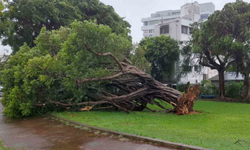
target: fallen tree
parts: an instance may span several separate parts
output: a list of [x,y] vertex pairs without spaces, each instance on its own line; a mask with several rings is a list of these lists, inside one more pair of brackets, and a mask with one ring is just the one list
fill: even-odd
[[[50,31],[42,30],[36,41],[37,46],[31,49],[25,44],[18,52],[9,59],[2,73],[1,78],[4,84],[4,94],[2,102],[5,107],[4,113],[11,117],[28,116],[33,115],[35,111],[41,114],[57,110],[73,110],[83,111],[95,109],[102,109],[113,108],[122,110],[128,113],[134,110],[141,111],[147,108],[148,103],[156,105],[166,110],[166,112],[174,112],[179,115],[189,114],[193,111],[193,107],[199,91],[199,85],[189,87],[188,84],[184,94],[176,90],[166,86],[155,80],[148,74],[135,67],[122,54],[121,49],[129,45],[129,41],[125,38],[112,34],[109,27],[89,22],[73,22],[72,29],[64,28],[54,31]],[[171,109],[166,108],[166,104],[171,104]]]
[[[189,87],[188,83],[184,94],[172,88],[166,86],[159,82],[155,80],[148,74],[142,71],[133,65],[126,59],[121,63],[113,54],[109,53],[96,53],[90,46],[86,45],[85,46],[87,49],[97,55],[107,57],[105,56],[109,56],[116,62],[120,69],[120,71],[114,71],[116,74],[107,77],[97,78],[92,78],[81,80],[75,80],[79,87],[82,84],[89,82],[110,80],[112,82],[107,85],[108,87],[114,89],[112,93],[105,91],[100,91],[100,94],[92,94],[88,93],[87,96],[91,98],[93,101],[86,102],[74,104],[67,103],[69,104],[52,101],[49,102],[66,107],[77,105],[79,106],[84,105],[90,105],[80,110],[83,111],[90,110],[99,105],[107,104],[119,109],[123,110],[127,113],[134,110],[141,111],[146,108],[148,103],[155,104],[164,109],[168,112],[174,112],[180,115],[188,114],[193,111],[193,107],[196,99],[200,91],[199,86],[195,86]],[[155,101],[155,99],[171,104],[174,108],[173,110],[169,110],[164,106],[160,103]],[[126,94],[121,95],[121,91]],[[111,107],[104,107],[107,108],[113,108]]]

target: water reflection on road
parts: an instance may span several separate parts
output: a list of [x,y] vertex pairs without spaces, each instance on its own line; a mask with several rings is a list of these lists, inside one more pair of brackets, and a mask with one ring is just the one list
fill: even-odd
[[5,146],[13,148],[17,150],[79,150],[141,150],[167,150],[167,148],[158,147],[133,141],[123,141],[115,138],[111,138],[110,135],[97,135],[92,132],[87,131],[78,129],[71,126],[64,125],[57,121],[51,120],[45,117],[40,117],[21,119],[12,119],[8,118],[2,114],[3,108],[0,103],[0,141],[2,141]]

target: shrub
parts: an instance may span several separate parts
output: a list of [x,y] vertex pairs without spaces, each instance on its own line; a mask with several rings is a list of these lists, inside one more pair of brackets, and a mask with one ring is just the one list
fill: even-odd
[[231,82],[226,83],[225,92],[226,90],[226,96],[230,98],[240,99],[239,98],[241,97],[244,86],[244,83],[242,82],[231,81]]
[[180,83],[182,84],[178,84],[177,87],[176,87],[178,91],[183,92],[185,91],[186,85],[187,84]]
[[219,88],[213,84],[212,84],[210,80],[205,80],[201,82],[201,86],[200,93],[202,95],[218,95],[219,93]]

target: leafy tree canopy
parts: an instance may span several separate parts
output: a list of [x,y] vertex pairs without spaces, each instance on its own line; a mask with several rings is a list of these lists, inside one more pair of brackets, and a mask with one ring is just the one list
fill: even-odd
[[[74,20],[84,21],[85,20],[95,20],[99,24],[103,24],[108,25],[112,28],[112,32],[119,34],[123,34],[127,36],[127,38],[131,40],[131,36],[128,36],[130,25],[127,21],[125,21],[114,11],[113,7],[105,5],[98,0],[5,0],[5,11],[0,14],[0,37],[4,38],[3,43],[5,45],[10,45],[15,53],[18,51],[20,46],[22,46],[25,41],[29,47],[35,46],[34,40],[39,34],[42,27],[46,27],[47,30],[59,29],[62,26],[67,26],[71,24]],[[4,9],[1,6],[0,9]]]
[[102,57],[95,54],[96,53],[112,52],[115,55],[121,60],[129,47],[130,48],[131,42],[128,40],[126,35],[117,35],[112,33],[112,29],[107,26],[85,21],[84,23],[75,21],[71,24],[71,28],[62,27],[58,30],[47,31],[45,27],[43,27],[40,34],[35,41],[36,46],[32,48],[25,44],[20,48],[20,50],[10,57],[4,69],[0,73],[0,78],[3,83],[4,89],[4,94],[2,100],[2,104],[5,106],[4,113],[10,117],[30,116],[38,113],[43,114],[49,111],[54,111],[56,108],[49,102],[51,101],[66,102],[73,103],[90,101],[86,96],[86,93],[91,93],[89,89],[100,89],[105,88],[101,81],[81,84],[77,81],[81,81],[87,78],[97,78],[112,75],[110,68],[119,68],[119,67],[110,56]]
[[180,52],[179,51],[178,42],[168,36],[162,35],[161,36],[148,38],[148,37],[142,40],[139,45],[144,49],[145,49],[145,58],[151,63],[152,71],[151,69],[151,74],[155,79],[159,81],[163,81],[163,78],[167,78],[169,80],[173,81],[174,78],[175,64],[179,57]]
[[224,71],[234,63],[237,61],[235,56],[238,52],[236,51],[242,51],[246,40],[246,33],[248,33],[250,25],[250,6],[248,3],[238,0],[234,3],[227,3],[221,11],[217,11],[209,17],[207,21],[203,23],[199,24],[195,24],[192,36],[192,43],[194,51],[199,54],[199,59],[201,65],[205,66],[218,70],[220,79],[220,96],[223,98],[225,94],[224,77]]

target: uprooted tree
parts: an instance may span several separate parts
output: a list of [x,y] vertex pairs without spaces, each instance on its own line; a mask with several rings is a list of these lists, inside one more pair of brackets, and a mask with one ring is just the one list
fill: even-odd
[[[11,56],[5,65],[5,69],[1,73],[1,79],[4,85],[4,93],[2,103],[5,107],[4,113],[11,117],[30,116],[38,113],[43,114],[50,111],[61,110],[83,110],[113,108],[128,112],[134,110],[142,110],[147,107],[147,103],[152,103],[157,105],[167,111],[173,111],[180,115],[187,114],[193,111],[194,100],[199,92],[199,86],[194,86],[187,89],[186,93],[182,95],[182,93],[176,90],[165,86],[161,83],[155,80],[149,75],[132,65],[124,56],[131,43],[126,37],[112,33],[110,27],[103,25],[98,25],[94,23],[85,21],[84,23],[80,22],[73,22],[70,29],[62,27],[59,30],[47,31],[44,27],[35,42],[36,46],[31,48],[24,44],[16,54]],[[173,110],[167,110],[165,104],[169,103],[172,106]]]

